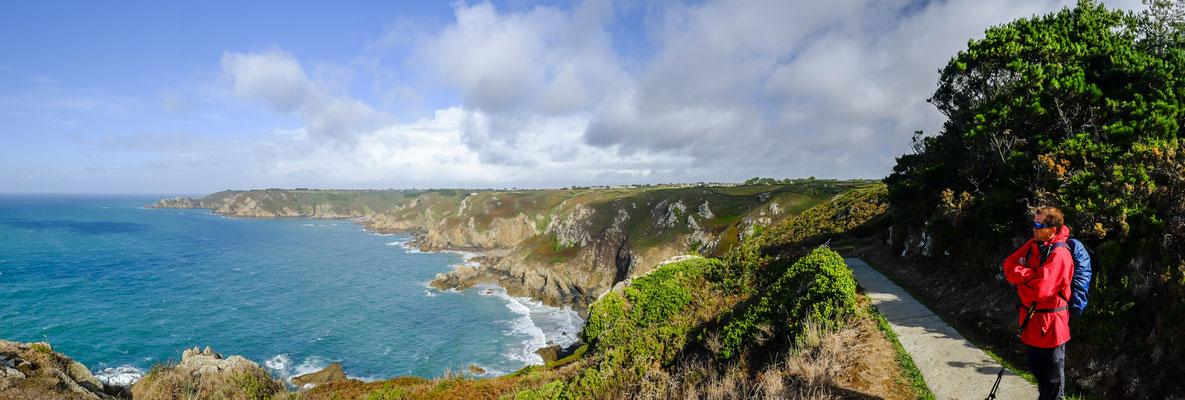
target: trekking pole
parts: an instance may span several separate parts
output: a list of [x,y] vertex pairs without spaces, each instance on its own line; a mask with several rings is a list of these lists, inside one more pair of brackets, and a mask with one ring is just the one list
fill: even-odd
[[[1028,311],[1024,320],[1020,326],[1015,337],[1012,339],[1014,340],[1018,339],[1025,328],[1030,321],[1035,312],[1036,306],[1035,300],[1028,308]],[[992,389],[988,396],[985,400],[996,400],[996,395],[1004,373],[1007,367],[1003,366],[1003,362],[1001,362],[1002,366],[998,374]]]

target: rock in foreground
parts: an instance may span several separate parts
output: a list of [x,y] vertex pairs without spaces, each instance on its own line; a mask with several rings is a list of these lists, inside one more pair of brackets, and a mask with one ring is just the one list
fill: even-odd
[[63,399],[107,399],[112,397],[109,393],[117,393],[123,388],[107,387],[91,373],[86,366],[64,355],[54,352],[51,346],[46,342],[28,343],[12,342],[0,340],[0,400],[15,399],[40,399],[44,398]]
[[193,398],[249,399],[270,398],[287,390],[283,383],[272,378],[268,372],[256,363],[240,356],[231,356],[224,359],[221,354],[215,353],[208,346],[205,350],[193,349],[184,351],[181,363],[173,365],[158,365],[147,375],[135,383],[131,388],[134,400]]
[[332,382],[351,380],[344,374],[342,366],[338,361],[331,364],[331,365],[320,371],[295,377],[292,378],[292,383],[298,387],[302,387],[307,384],[311,384],[317,386]]

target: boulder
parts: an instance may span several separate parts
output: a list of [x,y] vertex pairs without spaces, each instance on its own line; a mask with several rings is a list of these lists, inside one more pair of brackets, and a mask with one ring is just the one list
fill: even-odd
[[[97,393],[93,393],[72,379],[65,372],[55,369],[51,371],[53,377],[59,382],[59,386],[75,394],[89,398],[98,397],[101,392]],[[102,396],[106,396],[104,393]]]
[[218,373],[232,368],[241,364],[254,368],[260,368],[258,364],[243,357],[235,355],[225,359],[222,358],[222,354],[213,352],[208,346],[205,350],[200,350],[196,347],[193,349],[183,351],[182,361],[180,366],[200,375]]
[[579,340],[565,347],[558,345],[553,345],[538,349],[535,353],[541,356],[546,364],[569,356],[575,353],[575,352],[585,344]]
[[298,387],[306,384],[321,385],[326,383],[350,380],[345,374],[342,367],[338,361],[331,364],[331,365],[320,371],[295,377],[292,378],[292,383]]
[[476,375],[481,375],[486,373],[487,371],[484,369],[480,367],[475,364],[471,364],[468,368],[470,372],[471,372]]
[[17,379],[22,379],[26,378],[26,375],[20,371],[14,368],[8,367],[3,367],[0,370],[0,377],[12,378]]
[[540,356],[546,364],[554,361],[560,358],[559,354],[563,347],[559,345],[551,345],[553,346],[544,347],[539,349],[534,352]]
[[67,367],[66,374],[74,381],[84,388],[92,392],[99,393],[104,392],[104,386],[102,382],[92,374],[86,366],[76,361],[72,361]]

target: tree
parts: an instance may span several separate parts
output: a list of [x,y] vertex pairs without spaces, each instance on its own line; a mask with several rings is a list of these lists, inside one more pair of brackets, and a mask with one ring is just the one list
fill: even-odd
[[[1060,205],[1076,235],[1094,248],[1104,269],[1098,276],[1091,306],[1078,332],[1101,344],[1156,338],[1153,342],[1169,347],[1170,360],[1185,361],[1185,344],[1170,338],[1185,335],[1185,190],[1185,142],[1179,132],[1185,121],[1185,1],[1151,0],[1147,10],[1137,13],[1109,10],[1093,1],[1080,1],[1077,6],[1044,16],[1021,19],[988,29],[982,40],[973,40],[942,69],[937,89],[929,100],[948,118],[936,136],[914,135],[914,153],[901,156],[887,180],[894,215],[900,220],[927,227],[933,237],[955,237],[943,245],[957,258],[998,268],[998,260],[968,260],[973,254],[994,255],[1018,233],[1025,232],[1022,219],[1029,206]],[[970,235],[938,235],[943,229],[974,233]]]

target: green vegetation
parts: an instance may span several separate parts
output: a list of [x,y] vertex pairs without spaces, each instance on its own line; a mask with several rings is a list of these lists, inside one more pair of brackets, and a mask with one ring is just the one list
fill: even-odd
[[[1110,369],[1136,371],[1143,381],[1159,381],[1185,372],[1185,291],[1185,170],[1185,140],[1178,135],[1185,122],[1185,5],[1181,1],[1149,1],[1150,9],[1136,14],[1108,9],[1090,0],[1049,15],[1021,19],[988,29],[983,40],[973,40],[946,65],[931,101],[948,118],[941,133],[928,137],[918,133],[914,140],[915,154],[902,155],[887,180],[898,251],[906,233],[924,231],[934,238],[931,252],[962,260],[951,267],[967,269],[976,279],[991,280],[1011,238],[1028,236],[1026,213],[1031,206],[1052,205],[1062,208],[1074,235],[1095,251],[1095,275],[1089,309],[1072,327],[1074,339]],[[1121,380],[1097,383],[1101,392],[1130,397],[1133,390],[1155,398],[1165,394]],[[1132,358],[1111,356],[1110,348],[1131,348]]]
[[[825,202],[783,222],[790,227],[775,227],[722,253],[719,258],[698,258],[664,265],[633,279],[621,289],[608,292],[590,306],[586,324],[579,336],[587,344],[568,357],[542,366],[531,366],[501,378],[477,379],[449,374],[437,379],[399,378],[382,382],[326,385],[310,391],[307,398],[481,398],[534,399],[714,397],[753,393],[776,397],[824,393],[844,385],[835,375],[846,368],[868,368],[895,373],[897,366],[886,369],[880,363],[896,364],[897,359],[876,360],[871,364],[857,364],[862,356],[845,350],[869,334],[856,334],[855,326],[868,325],[874,334],[877,329],[857,307],[856,287],[850,271],[836,252],[807,243],[826,234],[843,235],[868,222],[883,208],[884,186],[875,185]],[[604,190],[572,194],[576,197],[609,193],[601,202],[584,202],[588,207],[617,206],[632,210],[630,203],[652,201],[643,211],[649,213],[662,198],[687,204],[706,193],[716,193],[718,200],[709,200],[714,214],[726,208],[717,188],[657,188],[636,192]],[[803,195],[780,186],[747,194],[727,195],[757,202],[760,196],[788,199]],[[907,392],[925,393],[924,385],[915,377],[894,375],[887,380]],[[797,247],[811,247],[802,257],[782,259],[770,250]],[[554,240],[543,234],[532,238],[540,249],[558,250]],[[832,221],[826,230],[804,230],[806,220]],[[776,232],[798,239],[796,243],[769,237]],[[568,217],[560,212],[551,214],[557,221]],[[780,243],[776,248],[762,243]]]
[[48,343],[42,342],[31,343],[30,347],[36,352],[43,354],[48,354],[53,352],[52,347]]
[[839,322],[855,313],[855,280],[840,255],[826,248],[820,248],[797,261],[775,282],[764,290],[757,301],[734,318],[723,330],[724,344],[719,358],[726,359],[739,355],[744,346],[760,341],[757,337],[763,326],[772,327],[773,335],[780,337],[797,337],[802,331],[805,321],[811,320],[831,329],[838,328]]
[[756,241],[771,251],[776,251],[789,246],[817,245],[840,234],[851,233],[866,233],[885,224],[885,212],[889,208],[886,185],[875,185],[867,189],[848,192],[831,201],[803,212],[781,224],[775,225],[757,237]]

